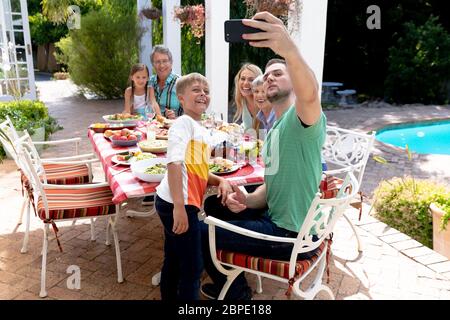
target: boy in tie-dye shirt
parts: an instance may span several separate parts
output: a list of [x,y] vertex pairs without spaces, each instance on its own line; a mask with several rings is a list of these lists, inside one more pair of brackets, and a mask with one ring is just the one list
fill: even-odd
[[208,108],[210,101],[208,81],[205,77],[197,73],[191,73],[178,79],[176,85],[176,92],[181,105],[184,110],[184,115],[178,118],[169,130],[167,155],[168,161],[167,172],[157,189],[157,195],[155,203],[156,210],[163,224],[165,237],[164,250],[165,254],[161,275],[160,287],[162,300],[199,300],[200,278],[203,268],[198,214],[202,206],[203,198],[208,184],[218,186],[218,197],[222,196],[223,203],[232,189],[229,183],[224,179],[209,173],[209,159],[211,148],[210,134],[200,123],[202,113]]

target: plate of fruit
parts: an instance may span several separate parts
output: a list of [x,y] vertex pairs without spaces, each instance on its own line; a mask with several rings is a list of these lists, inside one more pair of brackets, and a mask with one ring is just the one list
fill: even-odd
[[131,130],[124,128],[126,129],[112,131],[112,135],[110,132],[105,132],[104,136],[110,139],[113,145],[118,146],[132,146],[136,145],[138,141],[142,140],[142,133],[138,131],[135,131]]
[[123,165],[129,165],[134,162],[149,159],[155,158],[157,156],[155,155],[147,152],[143,152],[139,150],[128,150],[130,151],[121,152],[114,155],[111,159],[112,162],[116,164]]
[[104,114],[103,118],[106,122],[111,123],[130,124],[130,123],[134,124],[143,119],[141,115],[134,115],[127,113],[115,113],[117,114],[105,115]]

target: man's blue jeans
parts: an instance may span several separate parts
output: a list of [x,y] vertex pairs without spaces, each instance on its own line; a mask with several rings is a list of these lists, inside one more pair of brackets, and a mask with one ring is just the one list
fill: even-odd
[[[267,209],[256,210],[252,209],[247,209],[240,213],[234,213],[222,205],[217,197],[213,196],[205,200],[205,214],[227,221],[232,224],[243,228],[266,234],[275,236],[296,238],[298,233],[287,230],[279,227],[271,221],[267,214]],[[293,244],[288,244],[262,240],[248,237],[220,228],[216,228],[216,247],[223,250],[242,253],[250,255],[280,260],[289,260],[291,255]],[[221,289],[226,281],[226,276],[219,272],[215,267],[211,258],[209,248],[208,225],[201,221],[202,250],[204,264],[206,271],[214,283]],[[242,296],[244,290],[248,287],[247,282],[243,273],[241,273],[232,284],[225,298],[232,300],[237,299]],[[298,257],[301,259],[311,257],[313,252],[309,252]]]
[[189,228],[185,233],[177,235],[172,232],[173,222],[173,204],[167,202],[156,196],[155,206],[164,228],[164,234],[165,238],[164,247],[164,261],[161,273],[161,280],[160,287],[162,300],[199,300],[200,279],[203,267],[201,248],[200,227],[198,217],[199,208],[193,206],[185,206],[188,217]]

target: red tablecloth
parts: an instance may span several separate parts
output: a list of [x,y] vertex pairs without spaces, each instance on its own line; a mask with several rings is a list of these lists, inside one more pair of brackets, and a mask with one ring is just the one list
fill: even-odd
[[[88,136],[92,144],[94,150],[102,164],[105,173],[106,179],[109,184],[114,195],[113,200],[114,203],[120,203],[129,198],[141,197],[154,194],[159,183],[151,183],[140,180],[133,175],[130,170],[113,175],[113,174],[128,167],[122,165],[111,167],[115,164],[110,161],[114,154],[125,151],[129,149],[138,149],[138,146],[130,147],[116,147],[108,140],[104,138],[103,133],[96,133],[92,130],[88,130]],[[259,164],[252,166],[248,165],[229,175],[223,175],[223,177],[237,185],[247,185],[264,183],[264,168]]]

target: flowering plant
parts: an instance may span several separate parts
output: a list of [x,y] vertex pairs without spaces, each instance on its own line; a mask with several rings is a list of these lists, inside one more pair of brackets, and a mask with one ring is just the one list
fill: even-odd
[[251,18],[255,13],[259,12],[266,11],[278,17],[287,25],[289,15],[292,15],[291,25],[289,28],[289,32],[292,33],[297,30],[299,30],[300,24],[300,19],[303,7],[302,0],[243,0],[247,8],[246,17]]
[[289,12],[291,5],[295,4],[296,0],[244,0],[248,10],[253,10],[257,12],[266,11],[271,13],[276,16],[287,16]]
[[204,6],[202,4],[198,5],[184,6],[179,7],[175,7],[174,12],[174,18],[180,20],[181,27],[186,25],[189,26],[193,36],[199,39],[203,37],[204,33],[205,21],[205,11]]

